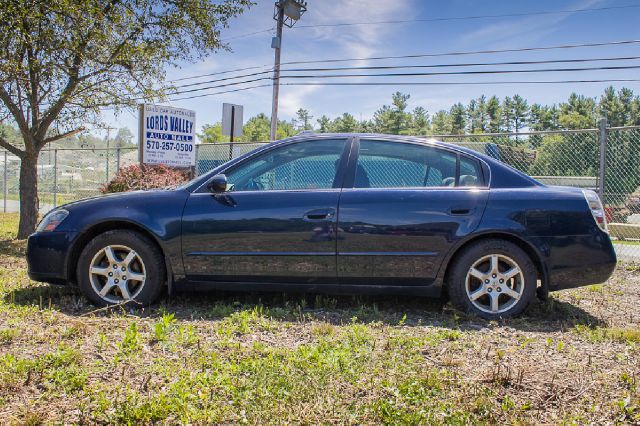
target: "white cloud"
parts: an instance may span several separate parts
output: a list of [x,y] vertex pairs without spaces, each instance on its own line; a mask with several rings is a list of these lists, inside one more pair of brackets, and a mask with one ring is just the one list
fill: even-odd
[[[518,18],[501,18],[500,22],[481,26],[478,30],[467,33],[461,37],[461,41],[465,43],[469,42],[478,43],[508,42],[513,45],[529,43],[542,39],[557,30],[559,24],[573,15],[573,13],[564,13],[566,14],[546,15],[536,15],[528,17]],[[603,0],[585,0],[568,6],[564,9],[579,9],[596,7],[605,2]]]
[[[285,116],[295,116],[296,111],[300,108],[306,106],[305,98],[318,90],[319,86],[280,86],[279,107],[279,111],[278,115],[281,120]],[[268,113],[270,115],[270,109]]]
[[[412,0],[340,0],[315,3],[309,7],[313,7],[313,18],[310,24],[331,24],[345,22],[371,22],[406,18],[411,10]],[[341,48],[342,52],[355,57],[364,57],[372,55],[377,49],[377,45],[383,41],[396,30],[393,25],[355,25],[353,26],[323,27],[314,28],[314,38],[332,42]]]

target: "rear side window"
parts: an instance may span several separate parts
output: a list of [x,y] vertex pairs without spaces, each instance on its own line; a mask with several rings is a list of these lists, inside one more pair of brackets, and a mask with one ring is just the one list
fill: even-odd
[[462,156],[458,164],[458,154],[432,147],[399,142],[371,140],[361,140],[358,160],[353,188],[391,188],[414,187],[433,187],[478,186],[482,185],[481,173],[478,161]]
[[481,171],[479,163],[477,160],[464,156],[460,156],[460,169],[459,186],[468,187],[475,187],[483,185]]

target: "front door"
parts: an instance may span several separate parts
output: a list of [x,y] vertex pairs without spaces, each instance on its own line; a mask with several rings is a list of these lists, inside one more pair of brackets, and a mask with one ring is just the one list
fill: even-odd
[[340,282],[345,284],[392,285],[429,285],[436,276],[444,257],[455,242],[476,228],[484,210],[488,195],[480,163],[475,159],[447,150],[420,144],[392,141],[366,140],[355,141],[354,151],[359,154],[351,160],[351,175],[346,179],[339,206],[338,273]]
[[215,195],[204,189],[194,192],[187,202],[183,217],[183,258],[187,277],[196,280],[255,282],[297,282],[320,283],[336,281],[336,221],[342,174],[337,172],[347,166],[341,162],[348,152],[346,140],[329,139],[288,143],[251,157],[225,171],[230,186],[226,193]]

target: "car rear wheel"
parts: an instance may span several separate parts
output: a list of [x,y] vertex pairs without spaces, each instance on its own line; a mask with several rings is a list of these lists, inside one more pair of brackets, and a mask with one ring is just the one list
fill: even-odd
[[497,239],[489,239],[475,243],[464,249],[455,259],[448,281],[448,288],[451,301],[460,310],[474,314],[487,319],[495,319],[513,317],[523,312],[534,297],[537,285],[537,275],[535,266],[527,254],[518,246],[510,242]]
[[145,305],[152,303],[160,296],[166,276],[163,258],[162,254],[154,242],[140,233],[130,230],[116,230],[106,232],[97,236],[86,245],[79,258],[77,270],[77,278],[80,289],[91,302],[99,306],[105,306],[130,302]]

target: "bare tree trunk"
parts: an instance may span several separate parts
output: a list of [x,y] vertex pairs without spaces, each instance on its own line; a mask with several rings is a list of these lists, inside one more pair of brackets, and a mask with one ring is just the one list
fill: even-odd
[[39,205],[38,192],[37,167],[38,153],[26,152],[22,158],[20,170],[20,218],[17,239],[24,239],[34,232],[38,219]]

